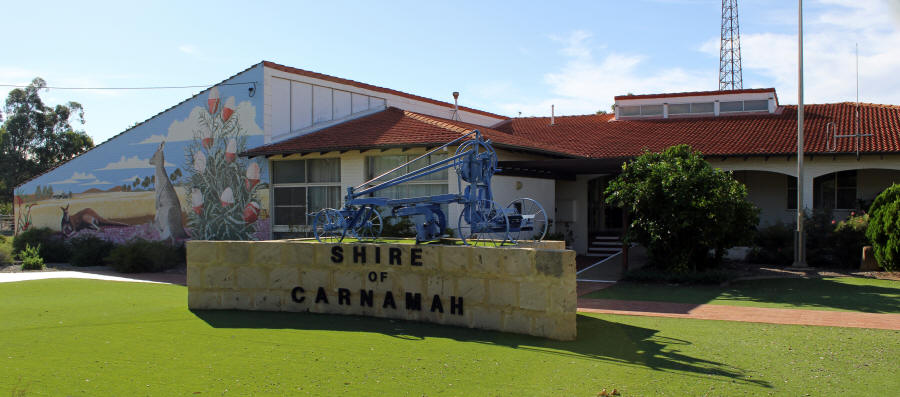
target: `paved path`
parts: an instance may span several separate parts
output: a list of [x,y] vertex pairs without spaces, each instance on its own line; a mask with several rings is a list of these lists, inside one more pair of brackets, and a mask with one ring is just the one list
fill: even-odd
[[174,273],[146,273],[126,274],[109,271],[47,271],[39,272],[34,272],[0,273],[0,283],[46,279],[63,278],[92,279],[114,281],[157,283],[185,285],[185,275]]
[[662,302],[578,298],[578,311],[583,312],[679,318],[737,321],[761,323],[807,325],[900,330],[900,314],[888,314],[811,310],[749,307],[702,304],[690,304]]

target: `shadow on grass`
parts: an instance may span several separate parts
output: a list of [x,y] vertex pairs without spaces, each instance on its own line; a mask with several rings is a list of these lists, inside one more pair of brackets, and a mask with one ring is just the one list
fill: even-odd
[[734,381],[769,388],[773,387],[765,380],[751,379],[742,369],[723,363],[690,356],[679,352],[678,346],[691,345],[690,341],[657,336],[657,330],[607,321],[584,315],[577,315],[578,340],[569,342],[556,341],[530,336],[407,321],[344,315],[335,315],[304,313],[262,312],[227,310],[192,310],[194,314],[214,328],[233,328],[322,330],[344,332],[372,332],[412,341],[420,341],[429,338],[444,338],[464,342],[483,343],[540,353],[590,360],[598,360],[625,365],[705,378],[711,375]]
[[[588,294],[586,298],[668,302],[694,304],[718,303],[725,304],[741,302],[751,306],[753,302],[778,305],[784,307],[834,309],[873,313],[900,313],[900,282],[849,278],[780,278],[742,281],[726,286],[670,285],[635,283],[620,283],[609,288]],[[896,288],[876,285],[871,285],[876,282],[880,284],[896,284]]]

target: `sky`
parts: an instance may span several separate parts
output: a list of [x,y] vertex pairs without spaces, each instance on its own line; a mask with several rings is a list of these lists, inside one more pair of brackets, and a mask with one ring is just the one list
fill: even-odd
[[[587,114],[609,109],[615,95],[717,90],[721,0],[542,1],[291,1],[181,2],[7,2],[0,17],[6,35],[0,57],[0,84],[26,84],[39,75],[52,87],[110,87],[211,85],[264,60],[451,102],[453,91],[460,91],[460,104],[508,116],[548,116],[553,104],[557,115]],[[900,8],[900,0],[807,0],[804,4],[805,104],[856,101],[855,44],[859,46],[859,99],[867,103],[900,104]],[[797,2],[781,0],[744,0],[739,3],[744,88],[776,87],[780,104],[797,104]],[[50,90],[41,94],[48,105],[76,101],[84,105],[86,122],[82,127],[97,144],[199,92],[200,88],[165,90]],[[10,88],[0,87],[0,96],[5,99]]]

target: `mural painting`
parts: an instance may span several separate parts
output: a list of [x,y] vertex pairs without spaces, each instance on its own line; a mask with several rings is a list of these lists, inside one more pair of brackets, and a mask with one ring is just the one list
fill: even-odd
[[119,244],[133,239],[164,240],[177,245],[188,239],[231,240],[250,240],[269,239],[270,221],[268,215],[268,179],[263,160],[237,157],[240,152],[263,143],[262,118],[262,94],[248,89],[251,83],[262,81],[261,67],[254,67],[134,127],[61,166],[18,187],[15,196],[16,226],[18,232],[35,227],[47,227],[59,231],[66,239],[90,234]]

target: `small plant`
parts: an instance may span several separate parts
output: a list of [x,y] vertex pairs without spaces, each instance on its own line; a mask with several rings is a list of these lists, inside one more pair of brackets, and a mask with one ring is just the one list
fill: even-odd
[[41,247],[40,255],[46,261],[52,263],[69,262],[71,254],[71,248],[62,237],[61,234],[54,231],[48,228],[31,228],[16,235],[13,241],[13,252],[17,254],[21,252],[29,245]]
[[71,255],[70,264],[78,267],[103,265],[105,259],[110,253],[114,247],[113,243],[94,236],[81,236],[70,240],[71,250]]
[[173,247],[164,242],[137,239],[113,248],[105,260],[117,271],[124,273],[157,272],[169,269],[185,263],[185,250],[183,246]]
[[19,254],[20,258],[22,261],[22,270],[42,270],[45,266],[43,258],[40,255],[40,245],[34,246],[26,245],[25,249]]
[[866,235],[872,244],[877,262],[885,271],[895,271],[900,269],[900,184],[894,184],[878,195],[869,210],[870,217],[866,231]]

